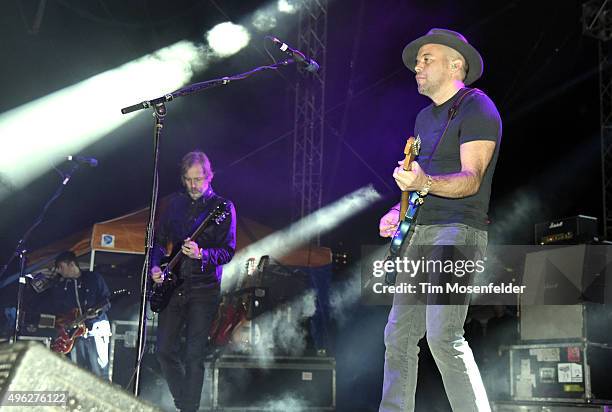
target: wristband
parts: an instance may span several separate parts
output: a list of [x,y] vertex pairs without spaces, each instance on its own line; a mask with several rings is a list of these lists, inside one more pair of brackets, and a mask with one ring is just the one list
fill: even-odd
[[427,174],[427,181],[425,185],[422,189],[418,191],[418,194],[421,196],[426,196],[429,192],[431,188],[433,181],[433,179],[431,175]]

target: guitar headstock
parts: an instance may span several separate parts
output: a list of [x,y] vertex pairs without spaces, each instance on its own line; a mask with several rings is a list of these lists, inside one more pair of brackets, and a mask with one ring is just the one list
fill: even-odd
[[216,207],[211,214],[211,217],[217,225],[223,222],[230,213],[227,207],[227,203],[228,202],[224,201],[220,203],[216,206]]
[[420,151],[421,141],[420,136],[415,137],[411,137],[407,140],[404,151],[405,157],[402,168],[405,170],[410,170],[410,165],[413,160],[417,157]]

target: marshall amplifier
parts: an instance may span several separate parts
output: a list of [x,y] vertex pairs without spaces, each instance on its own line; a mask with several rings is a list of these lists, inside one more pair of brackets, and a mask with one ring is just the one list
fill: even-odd
[[574,244],[592,241],[597,238],[597,233],[598,225],[597,218],[583,215],[576,216],[548,222],[535,224],[535,244],[545,245],[548,244]]

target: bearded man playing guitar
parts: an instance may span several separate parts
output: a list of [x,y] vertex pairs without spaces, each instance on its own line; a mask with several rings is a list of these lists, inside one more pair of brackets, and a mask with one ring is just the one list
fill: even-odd
[[[199,407],[204,375],[204,361],[209,332],[219,305],[222,265],[227,264],[234,256],[236,244],[236,218],[233,204],[215,194],[210,184],[213,177],[212,167],[206,153],[195,151],[185,155],[181,161],[182,182],[185,190],[174,194],[158,222],[151,262],[151,278],[154,282],[151,309],[159,312],[157,336],[157,356],[163,373],[174,399],[175,405],[180,411],[196,411]],[[161,262],[170,243],[173,247],[173,257],[168,267],[175,262],[171,273],[166,269],[162,270]],[[181,356],[180,339],[183,328],[187,328],[184,357]],[[212,219],[213,215],[222,206],[224,212]],[[166,287],[171,280],[173,287]]]
[[[415,121],[415,134],[420,140],[419,158],[407,167],[397,167],[393,175],[401,190],[419,193],[420,200],[416,222],[399,254],[410,259],[419,259],[423,251],[428,251],[424,259],[437,259],[457,256],[446,252],[451,248],[468,245],[473,253],[468,259],[482,259],[487,243],[487,217],[492,179],[501,139],[501,119],[494,104],[481,90],[465,88],[482,76],[483,66],[481,55],[460,33],[443,29],[432,29],[425,35],[409,43],[403,51],[403,62],[415,75],[419,93],[431,99],[433,103],[420,111]],[[385,330],[385,359],[383,393],[379,411],[414,411],[418,357],[418,342],[425,336],[441,375],[453,412],[491,411],[487,395],[471,350],[463,336],[469,298],[459,302],[451,300],[441,301],[427,292],[424,300],[415,301],[409,296],[401,296],[396,293]],[[382,237],[393,236],[401,217],[399,204],[382,217],[379,229]],[[457,273],[442,274],[429,270],[416,275],[416,282],[456,281]],[[399,272],[395,284],[405,280]]]

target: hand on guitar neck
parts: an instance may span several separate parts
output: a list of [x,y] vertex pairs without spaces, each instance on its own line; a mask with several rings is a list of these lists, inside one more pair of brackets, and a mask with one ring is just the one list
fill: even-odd
[[[188,237],[184,241],[183,245],[181,247],[181,253],[192,259],[202,259],[203,254],[204,252],[195,241]],[[150,271],[150,276],[154,283],[159,284],[165,280],[165,276],[163,270],[158,266],[153,266]]]
[[393,176],[399,188],[403,191],[420,191],[428,184],[428,177],[427,175],[416,161],[411,162],[409,170],[402,167],[405,161],[399,161],[398,164],[394,171]]

